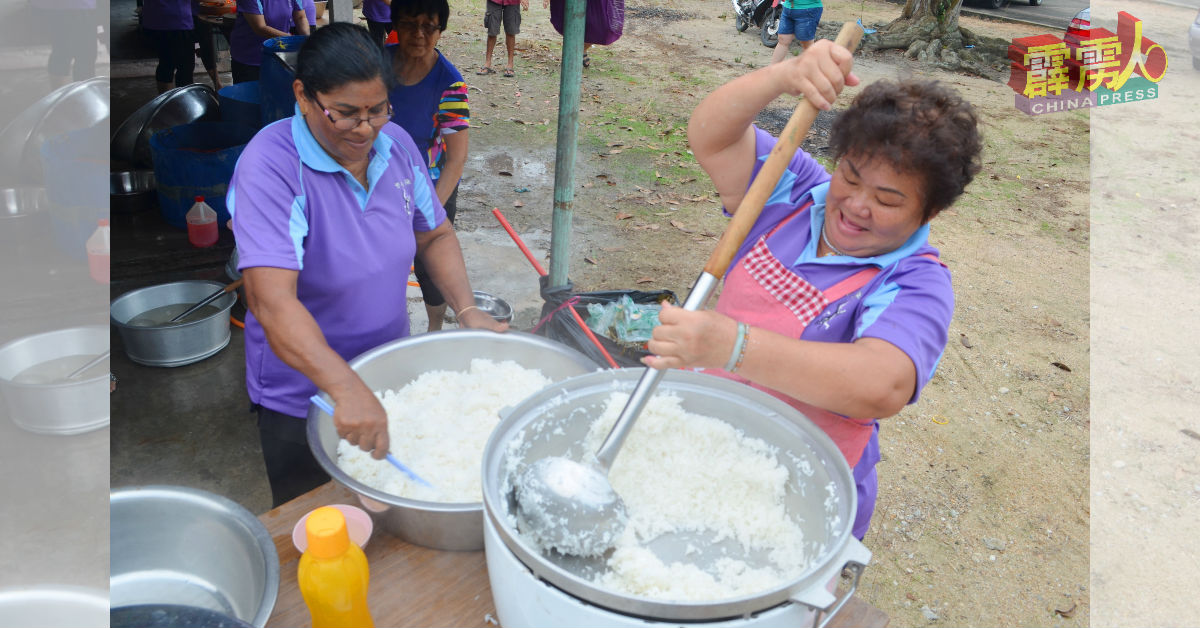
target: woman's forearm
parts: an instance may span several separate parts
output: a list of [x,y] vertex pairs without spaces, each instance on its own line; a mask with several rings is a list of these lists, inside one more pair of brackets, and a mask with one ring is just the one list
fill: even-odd
[[432,232],[417,233],[418,253],[435,285],[445,298],[451,309],[458,313],[468,306],[474,305],[474,300],[459,242],[453,229],[448,220]]
[[466,129],[444,136],[445,147],[447,156],[436,185],[436,191],[440,201],[445,204],[457,186],[463,174],[468,150],[468,133]]

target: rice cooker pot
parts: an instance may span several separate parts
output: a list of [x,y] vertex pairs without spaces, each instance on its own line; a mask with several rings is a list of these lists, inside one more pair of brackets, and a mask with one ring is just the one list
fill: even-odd
[[[720,418],[751,437],[760,438],[778,448],[778,459],[789,471],[790,479],[785,500],[788,513],[803,529],[810,566],[794,580],[755,595],[708,602],[672,602],[631,595],[605,588],[590,579],[605,567],[599,561],[542,552],[517,533],[513,481],[532,462],[546,456],[564,455],[579,460],[583,438],[613,392],[631,393],[644,369],[632,368],[596,372],[566,379],[528,398],[505,414],[485,447],[482,469],[484,511],[508,550],[537,577],[586,602],[615,612],[655,620],[698,622],[742,617],[790,602],[801,603],[826,614],[824,624],[849,600],[872,553],[851,535],[857,496],[850,468],[830,438],[801,413],[775,397],[731,380],[689,371],[668,370],[657,391],[678,396],[685,411]],[[825,585],[846,568],[854,575],[851,588],[836,599]]]

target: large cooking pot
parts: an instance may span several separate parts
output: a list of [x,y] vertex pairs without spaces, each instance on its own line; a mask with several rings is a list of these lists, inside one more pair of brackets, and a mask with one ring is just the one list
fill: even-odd
[[[530,571],[524,574],[489,572],[489,578],[539,578],[581,600],[619,614],[663,621],[707,622],[747,616],[785,603],[798,603],[833,614],[848,600],[871,553],[850,533],[856,510],[856,490],[849,466],[829,437],[794,408],[767,394],[727,379],[700,373],[670,370],[657,390],[679,396],[683,410],[721,419],[751,437],[762,439],[780,450],[779,461],[791,474],[784,503],[789,517],[803,530],[809,567],[792,581],[752,596],[706,602],[673,602],[630,595],[605,588],[590,579],[606,569],[602,560],[543,553],[517,533],[513,481],[531,462],[554,455],[582,460],[581,447],[592,421],[600,415],[613,391],[632,392],[643,369],[623,369],[576,376],[535,394],[510,411],[494,431],[485,450],[482,470],[484,506],[489,525],[494,527],[504,543],[498,548],[488,547],[490,566],[494,550],[512,552]],[[837,601],[825,586],[845,567],[855,573],[854,586]],[[724,555],[717,545],[708,545],[696,555],[659,556],[669,561],[687,560],[702,567]],[[654,542],[654,552],[681,550],[694,540],[667,534]],[[764,564],[761,557],[743,556],[752,566]]]
[[[435,370],[468,371],[472,359],[511,360],[523,367],[540,370],[545,377],[557,381],[597,369],[597,365],[584,355],[562,344],[531,334],[513,331],[501,334],[488,331],[457,329],[417,335],[384,344],[348,362],[371,390],[400,389],[424,373]],[[480,550],[484,545],[482,503],[448,503],[414,500],[384,493],[353,478],[336,465],[339,438],[331,416],[312,406],[308,414],[307,439],[317,461],[334,480],[366,499],[364,505],[383,529],[411,543],[445,550]]]
[[135,326],[128,323],[142,314],[159,307],[180,304],[193,305],[225,286],[216,281],[190,280],[157,285],[131,291],[115,299],[110,306],[110,322],[117,328],[128,356],[134,362],[148,366],[173,367],[194,363],[219,353],[231,340],[229,313],[237,296],[228,292],[211,303],[217,311],[207,316],[181,324],[150,326]]
[[[66,375],[89,360],[109,349],[109,334],[105,326],[97,325],[62,329],[41,333],[11,341],[0,347],[0,395],[13,422],[24,429],[41,434],[72,435],[99,429],[109,424],[109,373],[100,369],[92,369],[73,380],[64,379]],[[75,362],[60,366],[59,373],[46,372],[50,381],[19,381],[18,375],[39,365],[45,366],[77,357]]]

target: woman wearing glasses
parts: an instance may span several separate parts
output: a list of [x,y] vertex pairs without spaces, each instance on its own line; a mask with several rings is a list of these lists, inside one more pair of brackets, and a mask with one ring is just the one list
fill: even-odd
[[232,214],[249,309],[245,324],[246,386],[259,418],[260,436],[276,506],[328,480],[308,450],[304,427],[309,397],[319,389],[330,394],[336,405],[334,422],[341,437],[382,459],[389,447],[385,412],[372,392],[349,367],[346,360],[380,344],[409,335],[406,301],[406,272],[416,256],[426,262],[431,275],[464,326],[502,331],[506,328],[475,307],[459,243],[432,185],[422,155],[404,131],[390,122],[385,63],[377,46],[365,28],[336,22],[318,30],[305,41],[299,53],[294,88],[297,115],[267,126],[252,139],[238,161],[226,200]]
[[[395,84],[387,95],[394,111],[393,121],[407,131],[423,155],[438,196],[450,221],[454,222],[458,186],[467,159],[469,116],[467,87],[458,69],[436,49],[441,33],[446,29],[449,10],[448,0],[391,0],[391,18],[398,44],[386,47]],[[446,308],[445,298],[434,284],[424,263],[418,259],[415,270],[427,311],[430,332],[441,329]]]

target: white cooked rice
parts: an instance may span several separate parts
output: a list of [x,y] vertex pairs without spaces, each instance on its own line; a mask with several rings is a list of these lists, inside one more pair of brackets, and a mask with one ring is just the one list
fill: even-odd
[[436,488],[430,489],[416,483],[385,460],[378,460],[343,439],[338,444],[338,466],[352,477],[371,487],[392,495],[424,501],[464,503],[482,502],[481,465],[486,442],[499,420],[499,411],[506,406],[512,406],[553,383],[538,370],[527,369],[510,360],[499,362],[478,358],[472,360],[468,371],[432,371],[424,373],[398,391],[388,390],[376,393],[388,415],[390,450],[394,456]]
[[[710,601],[755,594],[789,582],[803,573],[807,565],[802,529],[787,515],[784,499],[790,472],[776,460],[776,450],[761,439],[752,438],[722,420],[684,411],[677,396],[667,393],[651,397],[615,461],[608,478],[628,509],[629,523],[596,583],[618,591],[657,599],[677,601]],[[766,553],[771,565],[752,565],[737,557],[723,557],[704,567],[684,562],[665,563],[646,546],[659,536],[682,531],[714,536],[713,545],[727,539],[741,547],[743,554]],[[613,393],[603,414],[593,423],[583,447],[596,451],[628,400],[627,394]]]

